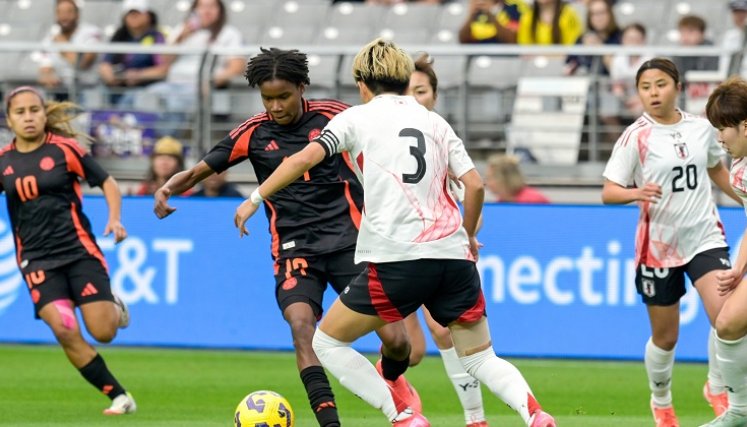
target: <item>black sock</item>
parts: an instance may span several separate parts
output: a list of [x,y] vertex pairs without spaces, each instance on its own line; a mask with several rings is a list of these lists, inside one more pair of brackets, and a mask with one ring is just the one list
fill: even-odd
[[339,427],[340,423],[333,393],[327,377],[322,366],[311,366],[300,371],[300,376],[305,387],[309,400],[310,405],[321,427]]
[[405,359],[400,361],[392,359],[386,356],[382,352],[382,360],[381,364],[382,372],[382,376],[387,380],[391,381],[395,381],[401,375],[406,371],[409,365],[409,355]]
[[95,357],[85,366],[79,369],[79,371],[84,378],[91,384],[111,399],[113,399],[119,395],[125,393],[124,389],[113,376],[107,367],[105,362],[101,356],[97,353]]

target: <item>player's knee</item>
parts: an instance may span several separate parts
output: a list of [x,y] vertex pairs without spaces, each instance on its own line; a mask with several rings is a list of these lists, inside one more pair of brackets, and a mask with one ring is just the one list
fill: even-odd
[[718,337],[725,340],[736,340],[743,337],[747,331],[747,326],[744,321],[740,322],[740,317],[727,310],[722,310],[717,318],[715,327]]
[[117,329],[115,326],[114,328],[108,327],[101,327],[97,328],[89,328],[89,332],[92,337],[98,342],[106,344],[111,342],[116,337]]
[[316,329],[312,339],[312,347],[319,360],[324,364],[325,358],[337,348],[346,346],[346,344],[330,336],[319,329]]
[[453,343],[450,332],[448,328],[441,327],[431,329],[433,339],[437,345],[441,349],[445,349],[453,347]]

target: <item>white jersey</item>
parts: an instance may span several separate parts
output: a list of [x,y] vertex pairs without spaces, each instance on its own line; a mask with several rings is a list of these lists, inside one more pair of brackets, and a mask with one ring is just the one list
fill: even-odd
[[473,169],[474,165],[462,143],[448,123],[436,113],[429,111],[410,96],[380,95],[363,105],[351,107],[334,117],[316,140],[323,146],[328,156],[345,151],[350,153],[356,173],[364,188],[364,209],[357,244],[355,261],[388,262],[422,259],[474,259],[469,250],[469,241],[458,206],[449,189],[447,170],[459,177]]
[[647,182],[661,185],[662,196],[658,203],[639,202],[640,212],[636,235],[636,262],[659,268],[674,267],[686,264],[696,255],[706,250],[727,246],[721,222],[712,195],[708,170],[720,162],[723,151],[717,142],[715,130],[707,120],[680,111],[682,118],[678,123],[671,125],[658,124],[645,112],[636,122],[627,128],[617,142],[603,174],[605,178],[622,186],[644,186]]
[[746,215],[747,213],[747,158],[738,158],[733,160],[730,170],[730,179],[731,185],[735,192],[742,200]]

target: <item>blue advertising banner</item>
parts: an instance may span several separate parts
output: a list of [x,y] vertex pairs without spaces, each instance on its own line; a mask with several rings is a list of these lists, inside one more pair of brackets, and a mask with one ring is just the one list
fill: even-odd
[[[494,346],[498,354],[514,356],[641,359],[649,331],[646,311],[634,289],[634,234],[638,213],[635,207],[528,205],[492,205],[486,205],[480,239],[484,246],[478,266],[481,274]],[[292,342],[288,328],[276,306],[266,218],[259,214],[249,222],[250,236],[240,239],[232,221],[239,200],[172,198],[176,213],[162,221],[154,218],[151,198],[125,198],[123,209],[124,222],[129,232],[128,239],[116,246],[107,236],[97,238],[109,264],[113,288],[130,306],[133,324],[117,336],[116,344],[268,349],[291,349]],[[0,217],[0,342],[53,342],[54,338],[43,322],[33,320],[32,305],[16,265],[7,214],[3,208]],[[679,359],[706,360],[708,323],[696,292],[691,288],[681,302],[681,330],[677,352]],[[746,222],[743,209],[725,208],[720,210],[734,258]],[[98,234],[103,230],[108,213],[102,197],[86,197],[84,209]],[[379,345],[373,334],[355,345],[365,351],[378,351]],[[324,299],[327,306],[335,299],[331,290]],[[429,338],[428,352],[438,351]]]

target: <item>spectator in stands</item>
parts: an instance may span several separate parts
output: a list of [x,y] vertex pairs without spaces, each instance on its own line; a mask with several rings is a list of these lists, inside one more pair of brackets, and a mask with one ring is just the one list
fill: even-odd
[[[216,47],[241,47],[242,37],[238,29],[227,24],[226,7],[222,0],[194,0],[186,21],[175,28],[169,36],[169,44],[195,48]],[[166,81],[150,85],[147,90],[159,98],[165,111],[169,113],[164,117],[171,121],[184,119],[184,113],[193,113],[197,97],[198,79],[201,62],[201,55],[182,55],[175,57],[166,57],[169,67]],[[245,64],[244,58],[237,56],[220,56],[217,61],[211,75],[213,86],[219,88],[226,87],[234,77],[240,77],[243,72]]]
[[[576,40],[576,45],[594,46],[599,45],[619,45],[622,41],[622,32],[618,26],[616,21],[610,0],[591,0],[588,4],[586,26],[586,31]],[[580,71],[603,75],[609,75],[609,70],[612,60],[612,55],[607,55],[603,56],[599,64],[600,68],[592,71],[593,57],[589,56],[569,55],[566,60],[566,64],[565,75],[571,75]]]
[[220,173],[214,173],[203,180],[202,184],[202,188],[194,193],[193,196],[198,197],[233,197],[244,198],[244,195],[237,189],[235,185],[227,181],[227,170]]
[[583,32],[583,24],[575,10],[563,0],[535,0],[531,9],[521,15],[517,38],[518,44],[537,44],[541,45],[558,44],[573,45]]
[[[612,60],[610,74],[613,94],[617,97],[615,104],[608,106],[602,106],[606,110],[601,114],[608,115],[614,115],[622,118],[622,122],[627,122],[643,113],[643,108],[635,86],[635,78],[637,71],[643,63],[651,58],[646,55],[615,55]],[[622,35],[622,46],[641,46],[646,44],[646,29],[641,23],[632,23],[623,28]]]
[[150,166],[145,180],[140,185],[135,194],[140,196],[153,194],[175,174],[184,170],[185,163],[182,143],[172,137],[166,136],[159,139],[156,143],[150,158]]
[[[109,87],[113,88],[134,87],[141,87],[165,78],[168,67],[161,54],[126,53],[128,54],[106,54],[99,66],[99,72],[102,82]],[[123,15],[121,24],[111,38],[110,43],[137,43],[143,46],[149,46],[165,43],[165,37],[157,28],[158,23],[157,16],[150,8],[147,0],[124,0],[122,7]],[[131,106],[132,96],[122,97],[122,93],[114,93],[111,97],[111,102],[125,106]]]
[[460,43],[516,43],[520,17],[528,8],[522,0],[470,0],[467,18],[459,32]]
[[495,195],[498,202],[517,203],[537,203],[542,204],[551,202],[542,193],[527,184],[523,175],[520,170],[519,161],[517,157],[499,154],[491,156],[488,160],[488,165],[485,183],[488,189]]
[[[55,98],[59,100],[67,99],[67,91],[74,84],[74,80],[83,85],[93,85],[98,83],[98,75],[95,65],[98,55],[94,53],[79,54],[75,52],[49,52],[42,53],[39,59],[39,73],[38,80],[41,85],[55,94]],[[56,0],[55,15],[55,23],[41,42],[46,45],[57,43],[68,43],[88,45],[102,41],[102,34],[99,28],[91,24],[80,22],[80,10],[75,0]]]
[[[730,0],[729,5],[734,26],[726,31],[723,36],[721,44],[722,48],[733,50],[737,50],[741,49],[744,36],[745,28],[747,25],[747,0]],[[724,75],[728,74],[731,60],[731,55],[722,55],[720,59],[719,69]],[[741,65],[737,67],[737,71],[742,77],[747,77],[747,56],[745,56]]]
[[[711,46],[714,44],[705,38],[706,22],[701,17],[693,15],[686,15],[681,18],[678,23],[679,39],[679,44],[684,47],[703,46]],[[673,60],[681,74],[685,79],[687,71],[699,71],[718,70],[719,64],[719,58],[716,56],[704,56],[675,56]]]

